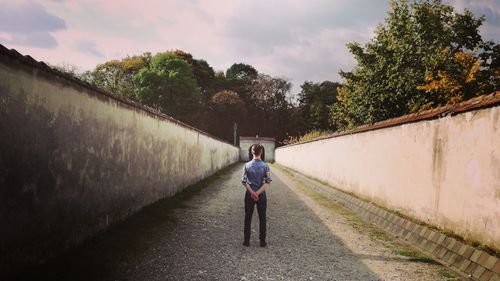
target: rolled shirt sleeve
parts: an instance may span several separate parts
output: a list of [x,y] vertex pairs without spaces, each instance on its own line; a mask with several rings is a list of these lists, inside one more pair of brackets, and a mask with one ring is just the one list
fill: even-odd
[[266,165],[266,169],[264,177],[264,179],[263,179],[265,183],[270,184],[272,182],[271,173],[270,175],[270,170],[269,166]]
[[246,166],[243,167],[243,172],[242,179],[241,181],[244,186],[246,187],[247,184],[249,184],[247,172]]

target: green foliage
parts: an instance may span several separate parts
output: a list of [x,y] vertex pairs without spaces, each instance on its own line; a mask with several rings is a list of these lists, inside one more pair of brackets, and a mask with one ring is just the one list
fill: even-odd
[[120,60],[112,60],[99,65],[91,72],[91,79],[94,84],[104,90],[115,94],[126,99],[130,99],[135,100],[136,98],[134,94],[135,90],[134,77],[141,69],[146,67],[150,64],[151,57],[151,53],[145,53],[140,56],[128,56]]
[[325,81],[317,83],[307,81],[302,84],[298,99],[298,107],[293,105],[290,96],[291,84],[288,80],[259,73],[254,66],[242,63],[235,63],[225,71],[215,71],[204,59],[196,59],[189,53],[179,50],[158,53],[153,58],[149,52],[139,56],[128,56],[120,60],[112,60],[99,65],[91,72],[79,73],[73,65],[62,65],[56,68],[124,98],[137,101],[231,142],[233,123],[237,121],[239,135],[249,135],[274,136],[278,142],[287,144],[311,139],[334,131],[347,129],[442,105],[455,103],[500,89],[500,45],[494,42],[484,42],[478,31],[484,20],[466,10],[461,14],[454,11],[452,6],[444,4],[439,0],[396,0],[391,2],[391,8],[383,24],[379,25],[372,40],[363,46],[355,42],[346,45],[356,60],[356,66],[352,71],[340,73],[344,83]]
[[481,61],[481,70],[479,75],[481,76],[479,79],[492,86],[493,90],[500,90],[500,44],[490,41],[483,43],[481,47],[483,51],[479,54],[479,58]]
[[394,250],[395,254],[411,258],[412,261],[414,261],[426,263],[436,263],[433,259],[422,254],[414,250],[407,247],[400,247]]
[[289,98],[291,83],[285,79],[262,74],[258,74],[254,81],[248,81],[246,88],[248,92],[245,95],[247,102],[246,104],[251,120],[242,128],[247,135],[253,135],[258,134],[262,136],[273,136],[279,141],[285,138],[287,132],[293,129],[293,125],[290,121],[290,114],[291,102]]
[[[225,89],[229,89],[238,93],[240,97],[246,105],[248,110],[251,115],[253,115],[255,103],[253,90],[252,88],[254,85],[258,76],[258,71],[252,66],[247,64],[239,63],[234,63],[231,67],[227,69],[224,81],[221,86]],[[255,131],[250,134],[255,134]]]
[[[157,109],[164,113],[208,132],[226,140],[232,142],[233,135],[232,130],[234,122],[238,123],[239,135],[250,135],[273,136],[280,142],[287,134],[295,129],[294,123],[290,121],[292,109],[289,95],[291,86],[290,82],[284,79],[261,74],[251,65],[241,63],[233,64],[226,72],[214,70],[205,60],[195,58],[189,53],[179,50],[157,53],[153,58],[149,52],[139,56],[130,56],[120,60],[112,60],[99,65],[91,72],[77,75],[105,90]],[[66,67],[71,74],[78,73],[72,68]]]
[[193,122],[199,108],[200,94],[200,89],[193,74],[191,66],[185,61],[173,52],[164,52],[156,54],[152,59],[149,66],[141,69],[134,77],[134,81],[136,84],[136,94],[139,101],[145,104],[188,123]]
[[229,90],[224,90],[213,95],[210,105],[211,109],[209,113],[210,121],[210,125],[209,130],[214,134],[229,141],[233,135],[233,126],[234,122],[240,124],[244,123],[247,116],[247,110],[244,103],[238,95],[237,93]]
[[175,50],[174,54],[191,66],[192,72],[198,86],[201,92],[201,98],[199,112],[191,118],[190,124],[204,130],[209,130],[211,123],[209,119],[211,98],[217,92],[225,88],[220,86],[222,80],[214,74],[216,74],[214,70],[205,60],[193,58],[192,54],[179,50]]
[[211,66],[204,60],[200,59],[194,59],[192,55],[181,50],[174,50],[175,55],[182,59],[191,66],[193,75],[196,80],[197,84],[201,89],[202,93],[206,93],[212,90],[215,77],[215,72]]
[[446,280],[458,280],[458,279],[453,272],[447,269],[443,269],[438,272],[438,275]]
[[[482,17],[477,18],[470,12],[466,10],[463,14],[455,13],[452,6],[443,4],[439,0],[411,1],[391,1],[391,9],[384,23],[378,27],[372,40],[363,46],[357,43],[348,43],[348,48],[355,58],[356,66],[352,72],[340,72],[345,82],[338,96],[339,102],[331,106],[331,121],[338,128],[343,129],[395,117],[433,107],[459,101],[477,95],[488,93],[498,87],[498,78],[492,78],[491,63],[478,59],[494,56],[495,44],[489,45],[483,42],[478,30],[484,20]],[[433,87],[428,85],[442,78],[444,73],[448,74],[448,80],[460,84],[454,94],[449,93],[451,87]],[[463,73],[469,73],[475,71],[473,80],[462,79]],[[470,54],[470,58],[456,59],[459,53]],[[472,69],[477,60],[482,69]]]
[[329,115],[330,109],[328,108],[337,102],[337,88],[342,85],[338,83],[329,81],[325,81],[321,83],[306,82],[301,86],[302,90],[299,94],[299,110],[300,118],[303,123],[301,127],[308,130],[330,130],[334,129],[330,121]]
[[310,141],[316,139],[320,137],[330,135],[334,133],[331,131],[324,131],[314,130],[300,136],[288,136],[283,142],[284,145],[287,145],[302,142]]
[[[291,105],[289,93],[290,94],[291,83],[285,79],[258,73],[252,66],[243,64],[234,64],[226,71],[226,77],[222,85],[227,89],[235,92],[244,104],[246,114],[246,118],[242,119],[238,123],[238,127],[239,135],[247,136],[250,135],[271,136],[276,138],[278,142],[282,140],[286,137],[286,133],[293,128],[293,124],[290,120]],[[227,115],[226,119],[235,120],[235,115]],[[227,130],[233,127],[223,129]]]
[[226,72],[226,78],[228,79],[243,80],[252,80],[256,78],[258,74],[257,70],[252,66],[247,64],[241,63],[234,63]]

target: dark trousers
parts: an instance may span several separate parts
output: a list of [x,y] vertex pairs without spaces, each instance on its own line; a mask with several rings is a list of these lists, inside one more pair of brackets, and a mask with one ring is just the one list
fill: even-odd
[[266,216],[267,202],[267,198],[265,193],[263,193],[259,196],[259,200],[256,202],[252,199],[249,192],[246,192],[244,202],[245,200],[245,211],[244,234],[244,238],[246,242],[250,239],[251,227],[252,216],[254,211],[254,206],[257,205],[257,210],[259,218],[259,228],[260,234],[259,236],[260,240],[265,240],[266,236]]

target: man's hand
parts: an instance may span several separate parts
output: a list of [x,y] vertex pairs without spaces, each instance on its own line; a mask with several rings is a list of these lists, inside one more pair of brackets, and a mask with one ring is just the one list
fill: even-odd
[[259,200],[259,196],[260,192],[258,190],[257,192],[253,191],[250,185],[249,184],[245,184],[245,186],[247,190],[251,195],[251,198],[256,202]]
[[256,192],[252,192],[251,195],[251,197],[256,203],[259,199],[259,194]]

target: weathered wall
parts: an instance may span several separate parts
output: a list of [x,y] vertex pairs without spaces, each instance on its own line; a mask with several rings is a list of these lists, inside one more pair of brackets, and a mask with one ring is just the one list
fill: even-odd
[[466,238],[479,241],[500,250],[500,105],[433,120],[404,124],[392,127],[330,138],[276,149],[276,161],[303,173],[318,178],[346,191],[352,192],[361,197],[444,229],[450,230]]
[[30,64],[0,52],[0,272],[7,266],[21,262],[26,263],[36,262],[56,253],[137,211],[142,207],[177,192],[238,160],[239,154],[238,148],[145,108],[122,101],[45,69],[37,63]]

